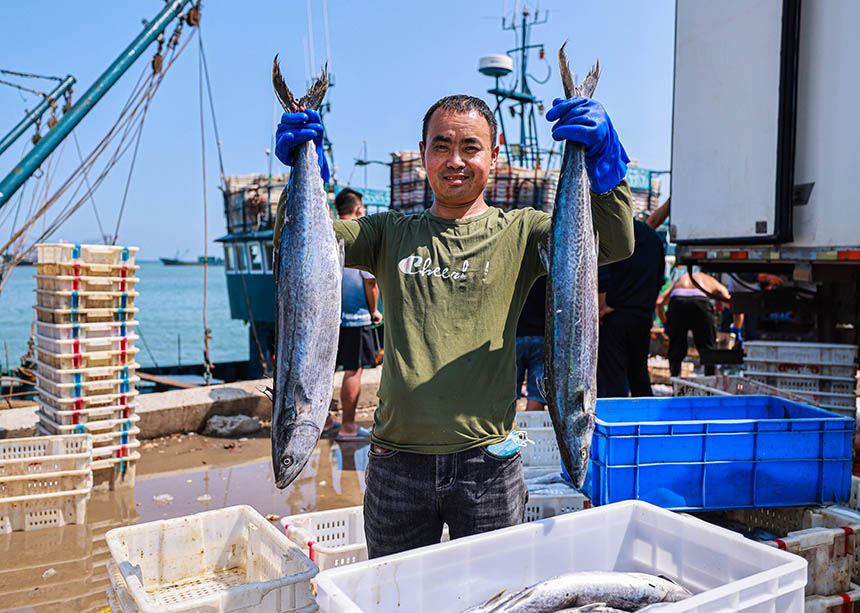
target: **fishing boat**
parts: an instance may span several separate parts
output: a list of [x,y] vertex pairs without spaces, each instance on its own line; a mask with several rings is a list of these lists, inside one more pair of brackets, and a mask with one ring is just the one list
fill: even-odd
[[205,256],[199,256],[196,261],[188,261],[177,258],[159,258],[164,265],[171,266],[198,266],[206,264],[211,265],[224,265],[224,260],[215,256],[203,257]]

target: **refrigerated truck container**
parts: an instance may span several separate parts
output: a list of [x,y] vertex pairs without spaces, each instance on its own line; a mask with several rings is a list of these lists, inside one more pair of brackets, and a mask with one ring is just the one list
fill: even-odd
[[798,340],[858,343],[857,327],[860,323],[860,201],[856,190],[860,175],[860,81],[858,77],[860,5],[856,0],[756,0],[679,0],[676,4],[676,21],[672,140],[672,201],[669,231],[679,265],[698,265],[706,272],[771,272],[785,275],[792,281],[778,291],[740,295],[734,309],[747,312],[792,312]]

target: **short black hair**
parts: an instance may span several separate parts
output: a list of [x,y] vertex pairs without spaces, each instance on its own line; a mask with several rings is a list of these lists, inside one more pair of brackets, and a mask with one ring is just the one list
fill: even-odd
[[422,142],[426,142],[429,124],[434,112],[438,110],[460,113],[467,113],[471,111],[477,111],[483,116],[489,125],[491,137],[491,146],[495,146],[498,132],[497,123],[493,113],[488,106],[482,99],[473,96],[462,94],[443,97],[431,106],[426,113],[423,120],[422,133]]
[[335,198],[334,204],[339,217],[346,215],[352,214],[358,206],[362,205],[362,193],[348,187],[341,189]]

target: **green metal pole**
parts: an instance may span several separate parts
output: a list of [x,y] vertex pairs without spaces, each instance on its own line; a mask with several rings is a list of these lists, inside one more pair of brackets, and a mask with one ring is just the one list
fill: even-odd
[[67,74],[67,77],[35,107],[32,111],[27,112],[25,116],[0,142],[0,155],[2,155],[15,140],[45,112],[52,102],[58,100],[76,81],[73,76]]
[[19,187],[38,169],[41,164],[86,115],[144,51],[191,0],[169,0],[166,5],[151,22],[147,22],[144,29],[96,81],[70,111],[65,114],[59,121],[0,183],[0,209],[8,201]]

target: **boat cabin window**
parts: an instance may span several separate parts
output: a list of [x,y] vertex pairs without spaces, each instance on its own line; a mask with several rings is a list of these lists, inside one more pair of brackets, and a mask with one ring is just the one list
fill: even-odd
[[231,272],[235,270],[235,259],[234,255],[233,246],[229,244],[224,244],[225,262],[226,272]]
[[274,252],[273,243],[266,242],[265,245],[265,260],[266,270],[270,272],[273,270],[273,264]]
[[237,267],[237,271],[243,272],[247,270],[247,254],[244,243],[237,243],[235,246],[236,251]]
[[248,247],[250,259],[250,267],[252,271],[257,271],[262,272],[263,268],[262,253],[261,247],[259,243],[248,243]]

